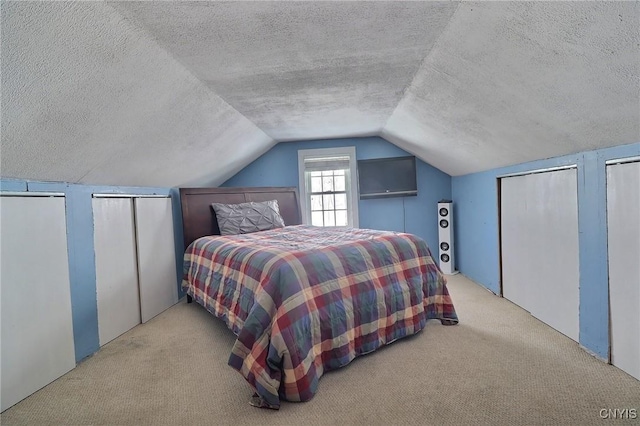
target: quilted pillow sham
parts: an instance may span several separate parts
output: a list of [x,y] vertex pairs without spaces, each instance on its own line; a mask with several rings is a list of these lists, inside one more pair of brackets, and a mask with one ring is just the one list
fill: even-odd
[[280,214],[277,200],[272,200],[261,202],[250,202],[235,204],[212,203],[211,205],[216,215],[221,235],[230,235],[250,233],[255,232],[284,227],[284,222]]

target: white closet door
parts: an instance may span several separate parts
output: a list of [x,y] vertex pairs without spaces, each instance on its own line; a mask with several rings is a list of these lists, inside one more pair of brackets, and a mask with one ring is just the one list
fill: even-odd
[[608,246],[611,334],[611,356],[612,364],[640,380],[640,162],[607,165],[607,198]]
[[529,311],[534,316],[576,341],[579,337],[579,268],[577,200],[577,169],[568,169],[527,175],[503,178],[501,182],[501,216],[503,291],[505,297]]
[[68,263],[65,206],[65,197],[19,197],[1,196],[0,204],[1,247],[0,251],[1,337],[1,410],[5,410],[75,367],[75,358]]
[[517,195],[527,183],[524,176],[508,178],[502,178],[501,183],[500,217],[501,225],[501,253],[502,275],[503,280],[502,287],[503,296],[507,299],[528,311],[532,310],[529,300],[530,289],[519,277],[523,275],[528,276],[532,274],[536,266],[532,263],[519,261],[520,257],[526,257],[529,248],[520,244],[522,237],[521,221],[529,207],[525,199],[518,199]]
[[135,198],[139,278],[142,323],[152,318],[178,302],[178,298],[172,211],[171,198]]
[[136,259],[136,243],[133,210],[133,201],[129,198],[93,198],[94,227],[94,240],[96,267],[96,281],[99,341],[101,346],[116,338],[140,323],[140,305]]

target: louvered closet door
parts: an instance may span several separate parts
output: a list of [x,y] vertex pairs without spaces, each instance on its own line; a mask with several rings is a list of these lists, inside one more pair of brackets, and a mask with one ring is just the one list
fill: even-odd
[[640,380],[640,214],[640,162],[634,162],[607,166],[607,200],[608,246],[611,336],[611,358],[612,364]]
[[136,258],[136,240],[135,236],[133,202],[131,198],[93,198],[94,227],[94,240],[96,267],[96,281],[99,341],[101,346],[114,339],[137,325],[141,323]]
[[170,198],[135,198],[135,215],[136,219],[139,278],[139,283],[141,302],[141,318],[144,323],[178,302],[175,250],[173,227],[172,207]]
[[577,194],[577,170],[570,169],[501,178],[501,243],[503,290],[504,297],[526,309],[534,316],[576,341],[579,337],[578,309],[579,305],[579,276]]
[[75,367],[75,360],[66,231],[65,197],[11,196],[0,196],[0,207],[1,246],[0,253],[1,313],[1,410],[5,410]]

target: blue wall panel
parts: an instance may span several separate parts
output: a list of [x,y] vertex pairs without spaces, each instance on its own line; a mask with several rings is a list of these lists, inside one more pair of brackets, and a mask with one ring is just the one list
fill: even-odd
[[[445,173],[418,159],[417,162],[418,196],[383,199],[360,200],[358,204],[359,214],[359,227],[410,232],[425,239],[432,249],[436,250],[438,242],[437,217],[437,201],[451,198],[451,177]],[[366,138],[353,138],[279,143],[222,185],[227,187],[256,186],[298,186],[298,150],[355,146],[357,159],[365,159],[411,155],[405,151],[379,137],[368,137]]]
[[27,185],[25,181],[22,181],[10,179],[4,179],[0,181],[0,191],[17,192],[27,191]]
[[499,274],[498,207],[496,182],[495,175],[490,172],[452,178],[452,194],[454,202],[454,248],[457,269],[476,282],[480,283],[496,294],[500,293]]
[[171,188],[170,193],[172,200],[172,206],[174,226],[174,238],[176,254],[176,275],[178,279],[178,298],[181,298],[187,294],[182,290],[181,283],[183,275],[183,262],[185,249],[184,246],[184,239],[181,204],[179,190],[178,188]]
[[454,218],[456,225],[456,253],[458,269],[467,276],[498,294],[500,290],[498,199],[497,180],[499,176],[574,164],[578,166],[578,206],[580,281],[580,344],[598,357],[608,360],[609,352],[607,241],[606,224],[606,160],[640,155],[640,143],[553,158],[452,178],[452,193],[455,203]]
[[581,320],[580,335],[580,343],[601,358],[609,359],[609,313],[608,266],[606,205],[606,167],[603,153],[593,152],[585,153],[578,171],[578,214],[580,283],[579,315]]
[[93,231],[93,216],[91,194],[86,192],[84,188],[74,188],[75,190],[66,191],[67,227],[72,309],[75,349],[77,362],[96,351],[99,347],[96,289],[96,278]]

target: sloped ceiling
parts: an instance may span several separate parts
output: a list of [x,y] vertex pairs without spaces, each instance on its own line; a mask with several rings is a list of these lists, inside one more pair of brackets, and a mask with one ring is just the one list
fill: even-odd
[[1,176],[98,184],[170,186],[218,185],[278,142],[339,137],[379,135],[453,176],[553,156],[640,141],[640,8],[638,2],[203,2],[2,2],[2,113]]

